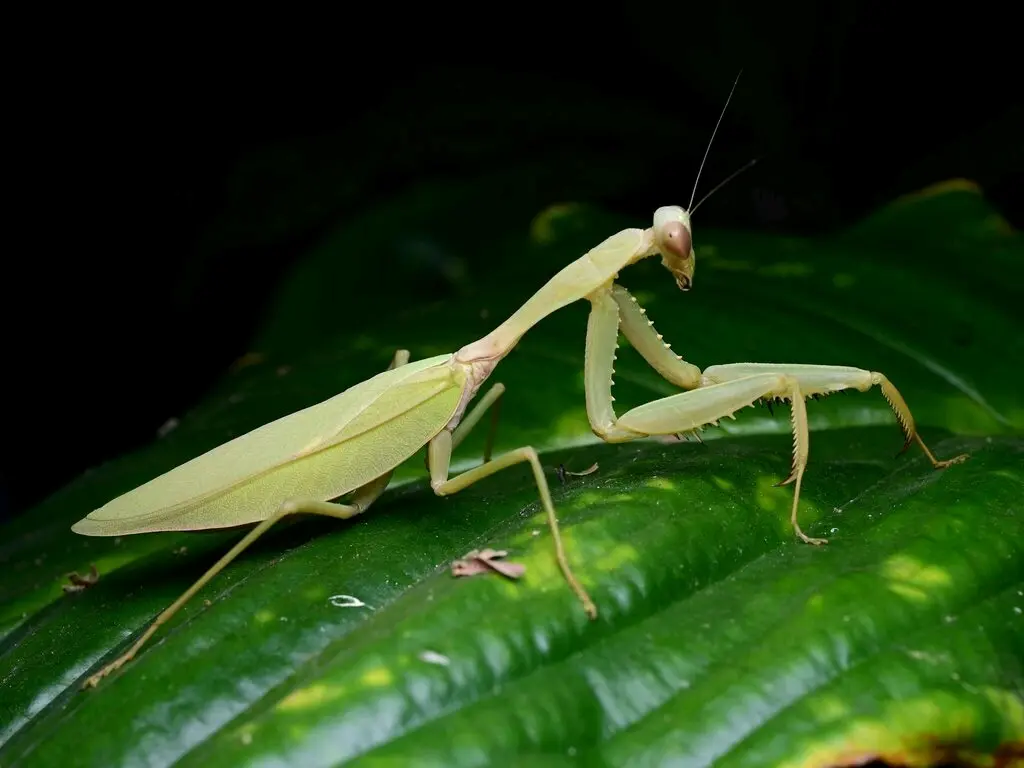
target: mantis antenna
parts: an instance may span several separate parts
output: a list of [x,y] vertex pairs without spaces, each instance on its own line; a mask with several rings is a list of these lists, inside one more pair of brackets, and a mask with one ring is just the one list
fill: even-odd
[[739,169],[735,171],[714,187],[711,191],[704,195],[698,203],[689,210],[691,220],[697,208],[727,183],[752,166],[757,162],[759,158],[754,158]]
[[712,144],[719,126],[731,99],[734,91],[743,70],[740,70],[733,84],[728,97],[719,117],[708,144],[696,177],[689,204],[687,209],[692,211],[693,202],[700,177]]

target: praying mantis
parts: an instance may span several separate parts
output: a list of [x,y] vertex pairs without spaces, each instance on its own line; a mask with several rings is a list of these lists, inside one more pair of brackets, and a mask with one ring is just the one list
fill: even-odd
[[[937,470],[967,459],[966,454],[939,461],[918,435],[911,412],[900,393],[882,373],[847,366],[751,363],[717,365],[702,370],[671,351],[633,296],[617,282],[622,269],[656,255],[683,292],[692,289],[695,267],[691,220],[691,205],[658,207],[649,228],[630,228],[614,234],[558,272],[497,328],[453,353],[412,361],[408,350],[397,350],[388,369],[322,402],[269,423],[221,445],[108,502],[71,526],[74,532],[89,536],[116,536],[161,531],[183,531],[256,525],[148,626],[128,650],[84,681],[87,689],[131,660],[162,625],[224,568],[284,517],[304,513],[346,520],[363,513],[383,494],[396,468],[425,446],[431,490],[440,497],[452,495],[506,468],[525,463],[530,466],[551,534],[558,567],[589,618],[597,618],[597,607],[576,577],[566,555],[548,483],[536,449],[525,445],[492,458],[489,441],[481,464],[451,478],[450,464],[453,451],[503,395],[505,387],[496,382],[470,408],[486,381],[528,330],[549,315],[578,300],[589,301],[584,366],[586,412],[592,431],[609,444],[695,432],[762,400],[781,399],[791,402],[793,449],[790,475],[778,485],[794,484],[790,522],[798,539],[816,545],[827,541],[803,534],[797,518],[801,486],[810,448],[805,398],[851,389],[864,392],[878,385],[905,436],[904,450],[915,440]],[[612,402],[613,363],[620,331],[658,375],[684,390],[617,415]]]

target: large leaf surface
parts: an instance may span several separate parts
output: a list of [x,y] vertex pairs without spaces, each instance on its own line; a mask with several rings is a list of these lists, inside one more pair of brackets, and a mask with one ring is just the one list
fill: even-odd
[[[616,765],[832,765],[871,758],[935,760],[1020,751],[1024,742],[1024,412],[1018,383],[1024,355],[1017,295],[1024,271],[1021,242],[967,184],[951,184],[895,203],[847,233],[821,242],[699,231],[696,288],[683,296],[653,259],[621,275],[676,350],[699,365],[748,360],[850,364],[885,372],[903,392],[930,447],[942,457],[968,450],[970,461],[936,473],[917,449],[894,458],[902,439],[879,393],[847,394],[808,404],[813,435],[801,515],[807,533],[832,538],[824,549],[796,543],[788,523],[790,488],[773,487],[789,470],[788,411],[751,410],[705,434],[708,443],[599,445],[587,426],[581,380],[587,306],[573,306],[539,324],[494,375],[508,386],[498,439],[503,450],[531,443],[543,452],[571,559],[602,610],[598,621],[589,623],[559,577],[528,469],[509,469],[449,499],[436,498],[424,481],[421,455],[402,468],[391,491],[363,517],[348,523],[306,520],[270,533],[181,612],[130,665],[89,693],[77,690],[84,676],[118,651],[239,537],[237,531],[92,539],[72,535],[70,524],[116,494],[265,421],[325,398],[384,367],[396,346],[421,357],[455,349],[492,328],[557,268],[628,222],[587,208],[558,208],[539,217],[532,231],[494,243],[495,270],[457,303],[386,314],[355,334],[341,312],[289,310],[319,264],[330,275],[328,248],[297,273],[250,364],[228,377],[178,428],[146,450],[98,468],[5,528],[1,546],[0,765],[342,764],[354,759],[468,766],[536,761]],[[449,561],[483,545],[506,549],[528,568],[523,581],[451,578]],[[620,350],[615,391],[619,410],[674,391],[629,350]],[[70,597],[60,590],[64,574],[93,562],[102,574],[98,585]],[[460,447],[456,470],[478,462],[485,429]],[[559,483],[556,467],[580,470],[597,461],[598,472]]]

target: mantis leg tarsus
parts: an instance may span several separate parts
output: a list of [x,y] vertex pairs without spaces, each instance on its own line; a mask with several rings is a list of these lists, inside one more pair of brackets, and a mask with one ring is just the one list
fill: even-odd
[[796,484],[794,490],[794,496],[791,517],[791,523],[797,536],[805,543],[812,545],[823,545],[828,543],[828,539],[822,538],[809,537],[802,531],[797,518],[799,497],[804,471],[802,467],[796,474]]
[[879,386],[885,399],[896,417],[905,438],[904,446],[897,455],[904,453],[916,441],[935,469],[944,469],[954,464],[961,463],[969,458],[969,454],[964,453],[945,460],[938,460],[925,444],[918,433],[910,410],[902,396],[893,384],[883,374],[873,371],[870,375],[872,384]]
[[928,448],[920,437],[916,432],[914,438],[932,464],[934,469],[944,469],[952,465],[961,463],[967,460],[971,455],[967,453],[963,453],[946,460],[938,460]]
[[576,578],[566,556],[548,484],[535,449],[528,446],[509,451],[488,462],[449,479],[449,468],[454,441],[450,432],[444,430],[429,443],[428,455],[431,477],[431,485],[435,493],[440,496],[450,495],[466,488],[480,480],[518,463],[528,462],[531,467],[554,542],[557,562],[565,579],[582,604],[588,617],[594,620],[597,616],[597,608],[582,585]]
[[798,510],[802,481],[809,454],[809,432],[805,400],[798,381],[790,376],[791,424],[793,435],[793,460],[791,474],[779,485],[785,485],[795,481],[791,514],[791,524],[797,536],[805,543],[813,545],[822,545],[828,543],[827,539],[810,537],[803,533],[798,521]]

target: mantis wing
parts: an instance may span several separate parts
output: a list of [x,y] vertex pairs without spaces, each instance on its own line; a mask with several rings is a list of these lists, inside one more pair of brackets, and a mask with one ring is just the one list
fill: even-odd
[[289,498],[325,500],[336,498],[390,471],[436,435],[454,413],[461,396],[464,374],[449,365],[452,355],[446,354],[410,363],[382,373],[316,405],[285,416],[215,448],[109,502],[72,526],[72,530],[83,535],[117,535],[164,530],[191,530],[226,527],[264,520]]

